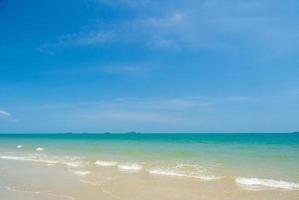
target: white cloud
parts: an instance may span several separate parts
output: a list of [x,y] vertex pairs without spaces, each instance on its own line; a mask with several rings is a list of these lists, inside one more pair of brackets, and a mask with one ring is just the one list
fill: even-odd
[[[161,8],[157,8],[158,3],[148,8],[139,7],[138,9],[149,9],[154,11],[154,14],[142,15],[137,15],[130,23],[132,31],[125,31],[128,36],[124,39],[131,38],[138,40],[146,39],[143,44],[150,44],[150,46],[163,47],[168,46],[171,48],[175,47],[188,48],[226,48],[224,49],[244,47],[241,49],[254,47],[264,51],[287,52],[298,49],[299,29],[298,23],[296,23],[294,16],[284,5],[287,4],[292,5],[292,1],[280,2],[275,2],[266,0],[256,1],[222,1],[218,0],[204,1],[198,1],[190,0],[183,3],[179,3],[175,6],[161,3]],[[113,28],[117,30],[127,28],[120,23]],[[123,24],[128,24],[128,21],[124,21]]]
[[91,32],[91,33],[84,34],[86,33],[70,34],[66,35],[61,37],[57,45],[62,46],[85,46],[102,44],[106,42],[112,38],[112,33],[104,32]]
[[128,63],[108,65],[94,64],[93,63],[87,64],[86,63],[84,67],[76,67],[68,69],[59,69],[54,71],[50,71],[46,72],[47,74],[56,75],[74,75],[91,74],[96,75],[105,74],[116,75],[133,76],[138,77],[150,74],[151,72],[155,70],[156,67],[151,64],[145,63],[136,63],[132,62],[134,63]]
[[57,41],[53,43],[47,43],[36,49],[40,52],[48,54],[54,56],[56,55],[55,50],[61,48],[82,47],[94,46],[98,46],[111,41],[113,40],[113,33],[111,32],[106,32],[93,30],[89,32],[81,31],[77,33],[67,34],[60,37],[59,37]]
[[183,21],[183,20],[185,16],[184,14],[180,13],[174,13],[172,16],[172,21],[176,23],[184,22]]
[[184,13],[179,12],[176,12],[172,13],[167,13],[166,15],[158,17],[157,16],[149,17],[144,19],[140,19],[141,25],[149,26],[153,28],[153,27],[162,28],[167,28],[179,25],[181,23],[183,23],[185,18],[186,18],[186,14]]
[[289,12],[292,6],[296,6],[296,2],[288,0],[284,1],[256,0],[250,1],[240,0],[242,1],[202,0],[170,1],[131,0],[98,0],[94,6],[100,6],[104,4],[120,10],[125,7],[129,8],[130,17],[121,17],[102,19],[93,19],[91,23],[86,25],[80,31],[62,36],[53,44],[47,44],[39,48],[39,51],[55,56],[55,49],[60,48],[97,46],[100,47],[104,44],[114,42],[123,42],[127,44],[131,43],[140,45],[150,48],[187,49],[218,49],[233,50],[240,49],[244,50],[253,48],[257,49],[256,55],[263,52],[274,53],[283,53],[293,52],[298,49],[299,43],[299,27],[293,12]]
[[8,112],[3,110],[0,110],[0,116],[6,118],[7,118],[11,117],[11,113]]
[[19,122],[17,119],[13,118],[12,114],[11,113],[4,110],[0,110],[0,121],[2,119],[3,120],[16,123]]

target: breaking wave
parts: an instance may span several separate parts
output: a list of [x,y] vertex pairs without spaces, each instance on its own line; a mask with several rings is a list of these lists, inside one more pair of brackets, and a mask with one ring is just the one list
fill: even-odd
[[118,162],[112,161],[103,161],[99,160],[95,162],[95,165],[104,167],[117,166]]
[[213,175],[210,175],[198,172],[188,172],[176,169],[177,168],[171,169],[154,168],[148,170],[149,174],[165,176],[178,177],[194,178],[208,181],[212,180],[216,180],[221,178]]
[[258,187],[265,187],[269,188],[286,189],[290,189],[288,190],[295,189],[299,189],[299,183],[290,182],[279,180],[266,179],[254,178],[249,178],[239,177],[234,180],[239,184],[244,186]]
[[140,172],[138,171],[142,170],[143,166],[139,164],[134,163],[132,164],[126,164],[118,165],[119,170],[123,171],[132,172]]

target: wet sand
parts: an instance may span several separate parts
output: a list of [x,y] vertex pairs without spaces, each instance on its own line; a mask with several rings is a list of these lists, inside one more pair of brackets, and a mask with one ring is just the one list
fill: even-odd
[[8,200],[91,200],[101,199],[106,200],[113,200],[117,199],[126,200],[182,200],[182,199],[195,200],[283,200],[281,199],[295,200],[299,199],[299,190],[293,190],[266,188],[250,188],[239,185],[231,178],[227,177],[223,179],[208,181],[183,177],[160,176],[146,173],[142,171],[137,173],[125,171],[121,171],[116,168],[105,167],[92,169],[88,175],[83,170],[52,165],[48,165],[37,163],[13,161],[9,160],[0,160],[0,193],[1,199]]

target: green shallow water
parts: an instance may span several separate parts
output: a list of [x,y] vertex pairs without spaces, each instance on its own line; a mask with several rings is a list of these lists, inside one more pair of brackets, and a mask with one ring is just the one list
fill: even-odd
[[[128,162],[140,162],[153,163],[157,165],[180,164],[196,164],[212,171],[212,173],[219,176],[250,177],[255,177],[299,182],[299,134],[272,134],[267,134],[136,134],[132,135],[122,134],[110,134],[108,135],[100,134],[4,134],[0,135],[0,153],[10,152],[17,155],[22,154],[38,153],[34,150],[38,147],[42,147],[46,149],[42,154],[57,156],[79,156],[88,160],[102,160]],[[17,149],[16,145],[23,145],[23,149]]]

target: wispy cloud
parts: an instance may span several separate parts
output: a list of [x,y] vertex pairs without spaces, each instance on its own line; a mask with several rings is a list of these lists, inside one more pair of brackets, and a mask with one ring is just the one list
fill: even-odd
[[162,112],[166,111],[167,112],[195,111],[195,112],[207,109],[216,106],[220,103],[227,102],[233,103],[238,101],[246,103],[246,102],[255,100],[256,98],[244,96],[226,96],[220,97],[196,96],[190,97],[171,97],[165,98],[161,97],[151,98],[130,98],[122,97],[111,99],[101,100],[97,101],[77,102],[51,103],[34,106],[35,107],[46,109],[63,109],[72,110],[77,108],[81,109],[86,108],[88,111],[90,107],[92,111],[97,110],[106,111],[104,112],[110,111],[113,113],[122,113],[120,111],[124,111],[125,114],[131,111],[134,113],[139,113],[139,111]]
[[[298,40],[299,26],[294,24],[294,18],[284,10],[283,12],[277,3],[271,3],[265,0],[263,1],[237,1],[200,1],[189,3],[189,7],[182,7],[180,12],[172,14],[167,13],[162,17],[153,17],[145,20],[148,30],[152,30],[152,34],[157,35],[165,40],[170,39],[175,40],[177,44],[185,48],[237,48],[242,47],[249,48],[253,46],[261,48],[265,50],[282,51],[289,51],[288,47],[292,49],[298,47]],[[265,13],[265,8],[270,9]],[[271,11],[275,13],[274,16]]]
[[288,0],[284,1],[279,1],[259,0],[247,1],[243,0],[239,1],[230,1],[213,0],[209,1],[199,0],[189,0],[182,2],[173,3],[172,1],[158,2],[147,0],[140,1],[130,0],[117,0],[113,1],[105,0],[96,0],[100,5],[105,4],[115,9],[120,9],[128,6],[133,17],[125,18],[120,18],[98,22],[96,19],[93,24],[88,24],[88,29],[81,30],[77,33],[73,33],[62,36],[53,44],[47,44],[38,49],[43,52],[54,52],[55,48],[99,46],[103,44],[115,41],[120,42],[139,44],[149,48],[190,49],[244,49],[253,47],[269,53],[278,52],[283,53],[298,50],[299,42],[299,26],[294,17],[293,12],[287,12],[292,6],[287,7],[283,5],[297,5],[292,1]]
[[11,113],[4,110],[0,110],[0,121],[2,119],[3,120],[13,122],[18,122],[18,120],[14,118],[13,117]]
[[3,110],[0,110],[0,116],[5,117],[3,118],[7,118],[11,117],[11,113],[8,112]]
[[62,69],[47,71],[45,73],[53,75],[67,75],[67,76],[71,75],[88,74],[97,75],[106,74],[118,76],[125,76],[142,77],[147,75],[151,73],[155,70],[155,66],[153,64],[141,63],[133,63],[113,64],[109,65],[103,64],[95,64],[91,63],[89,64],[85,64],[85,66],[83,67],[73,67],[69,69]]
[[[74,102],[50,103],[42,105],[35,105],[31,107],[27,107],[23,112],[25,113],[29,111],[37,116],[41,113],[49,113],[43,118],[42,122],[50,121],[54,127],[70,127],[71,130],[98,131],[104,130],[111,131],[116,131],[121,130],[125,131],[134,130],[138,131],[151,130],[160,130],[169,131],[173,130],[210,131],[226,131],[236,130],[244,128],[246,124],[263,123],[263,120],[271,118],[272,115],[279,113],[279,109],[284,106],[287,101],[295,111],[298,106],[295,105],[296,101],[291,102],[286,99],[278,101],[278,97],[271,96],[260,98],[258,97],[235,95],[229,96],[198,96],[180,97],[140,98],[124,97],[96,100],[98,101]],[[248,131],[252,127],[248,127],[244,129]],[[268,105],[277,105],[275,108]],[[261,108],[265,112],[260,112]]]
[[84,47],[101,45],[107,42],[111,42],[113,38],[113,33],[111,32],[94,31],[88,32],[81,31],[78,33],[67,34],[58,38],[56,42],[52,43],[47,43],[38,48],[38,51],[52,55],[55,55],[55,50],[63,48]]
[[192,109],[190,110],[200,109],[211,106],[214,102],[210,100],[212,99],[197,97],[184,97],[162,98],[127,98],[121,97],[119,98],[112,99],[87,102],[74,102],[56,103],[44,104],[37,106],[42,108],[59,109],[63,109],[86,108],[96,108],[100,110],[118,110],[118,111],[122,110],[139,111],[143,110],[152,111],[159,111],[163,110],[168,111],[176,111]]
[[112,38],[112,33],[104,32],[91,32],[93,33],[81,34],[69,34],[61,37],[58,42],[57,45],[64,46],[85,46],[102,44],[108,41]]
[[174,12],[161,17],[152,17],[146,18],[140,21],[145,25],[154,27],[165,28],[173,26],[176,26],[187,21],[185,21],[186,17],[186,14],[184,13],[178,12]]

